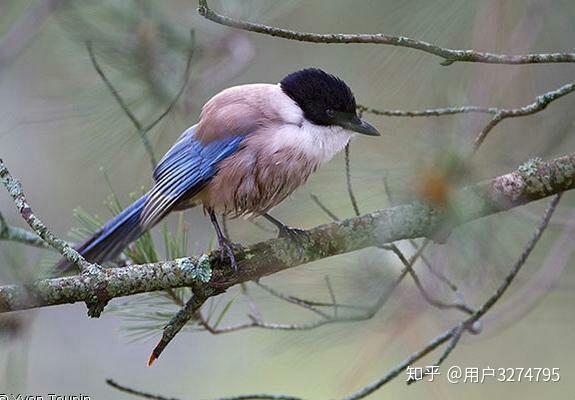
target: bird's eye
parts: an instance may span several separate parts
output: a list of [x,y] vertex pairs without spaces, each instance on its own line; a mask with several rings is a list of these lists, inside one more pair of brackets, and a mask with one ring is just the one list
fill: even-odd
[[329,118],[333,118],[334,116],[334,110],[332,109],[328,109],[326,110],[326,114]]

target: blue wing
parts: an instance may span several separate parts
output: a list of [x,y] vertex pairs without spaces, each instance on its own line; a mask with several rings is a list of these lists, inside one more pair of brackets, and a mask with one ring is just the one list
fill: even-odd
[[156,223],[176,205],[179,201],[192,197],[199,192],[216,173],[218,164],[224,159],[237,151],[246,135],[237,135],[205,144],[194,138],[195,125],[181,135],[179,139],[160,161],[153,174],[156,184],[149,193],[140,221],[141,226],[150,227]]

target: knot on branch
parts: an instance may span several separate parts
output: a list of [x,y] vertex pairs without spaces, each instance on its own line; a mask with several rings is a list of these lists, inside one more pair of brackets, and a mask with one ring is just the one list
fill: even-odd
[[92,288],[89,297],[86,301],[87,311],[88,316],[92,318],[99,318],[112,296],[108,292],[108,282],[104,278],[104,274],[101,272],[85,272],[90,282]]

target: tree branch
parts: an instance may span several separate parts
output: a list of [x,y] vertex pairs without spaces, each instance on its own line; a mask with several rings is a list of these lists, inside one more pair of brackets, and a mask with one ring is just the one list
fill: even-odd
[[100,271],[97,265],[87,262],[82,255],[81,255],[66,242],[56,237],[33,212],[31,207],[28,203],[19,181],[11,176],[2,159],[0,159],[0,180],[3,184],[12,198],[22,217],[39,237],[50,246],[57,250],[68,260],[79,267],[82,272],[88,272],[95,275]]
[[[303,245],[303,251],[297,251],[284,239],[274,239],[239,248],[236,253],[239,269],[237,273],[232,272],[227,258],[220,260],[219,251],[214,251],[207,255],[195,256],[164,262],[101,270],[99,280],[85,274],[74,276],[40,280],[28,285],[6,285],[0,287],[0,312],[4,312],[90,300],[96,296],[100,300],[177,287],[191,286],[198,290],[221,292],[234,285],[266,276],[290,268],[324,258],[403,239],[432,236],[435,229],[445,224],[442,213],[418,202],[379,210],[360,216],[316,227],[308,231],[309,241]],[[461,189],[455,194],[451,209],[458,219],[451,222],[453,226],[544,198],[557,193],[575,188],[575,153],[546,162],[538,159],[530,160],[513,172]],[[19,188],[10,183],[7,187],[23,211],[24,216],[30,217],[29,208],[22,208]],[[2,181],[7,179],[7,171],[2,165]],[[37,224],[32,224],[33,229],[38,229]]]
[[43,240],[34,233],[25,229],[8,225],[5,220],[2,214],[0,212],[0,240],[12,241],[21,243],[37,247],[47,249],[52,248]]
[[324,34],[294,31],[235,19],[219,14],[209,8],[207,0],[199,0],[198,12],[207,19],[219,24],[243,30],[291,40],[327,44],[345,44],[354,43],[388,45],[414,49],[438,56],[444,59],[441,65],[449,65],[455,62],[476,62],[494,64],[523,64],[546,63],[560,63],[575,62],[575,53],[549,53],[516,55],[498,54],[473,50],[464,50],[444,48],[427,42],[402,36],[394,36],[382,34],[354,34],[332,33]]
[[466,329],[474,330],[474,324],[491,309],[492,306],[500,299],[520,270],[536,245],[547,227],[552,216],[561,198],[561,193],[559,193],[550,202],[541,221],[534,234],[502,283],[497,290],[476,312],[461,323],[438,336],[421,349],[412,354],[382,377],[371,384],[340,400],[357,400],[362,399],[373,393],[395,378],[408,367],[436,349],[443,344],[449,341],[450,342],[443,353],[438,362],[442,363],[453,350],[458,342],[462,333]]
[[483,142],[491,130],[498,124],[505,119],[510,118],[528,116],[536,113],[546,108],[551,102],[575,91],[575,81],[562,86],[558,89],[547,92],[537,97],[534,102],[522,107],[513,109],[501,109],[496,113],[492,119],[481,131],[474,140],[473,145],[473,151],[476,151]]

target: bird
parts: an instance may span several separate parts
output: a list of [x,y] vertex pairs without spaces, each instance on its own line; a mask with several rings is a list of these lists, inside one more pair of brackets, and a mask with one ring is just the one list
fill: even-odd
[[[341,79],[318,68],[305,68],[289,74],[276,84],[264,83],[245,84],[225,89],[211,98],[202,108],[198,122],[183,132],[179,138],[158,163],[153,172],[153,185],[150,190],[100,228],[93,236],[74,248],[89,262],[100,264],[117,259],[123,250],[170,213],[201,205],[213,224],[218,241],[221,257],[227,256],[235,272],[238,268],[234,253],[234,244],[224,235],[216,215],[224,215],[232,218],[261,216],[277,227],[280,236],[297,240],[302,231],[288,226],[269,214],[270,210],[283,201],[323,164],[343,149],[355,134],[380,136],[379,130],[358,116],[355,97],[350,87]],[[61,259],[56,268],[62,272],[73,270],[75,266],[66,259]]]

